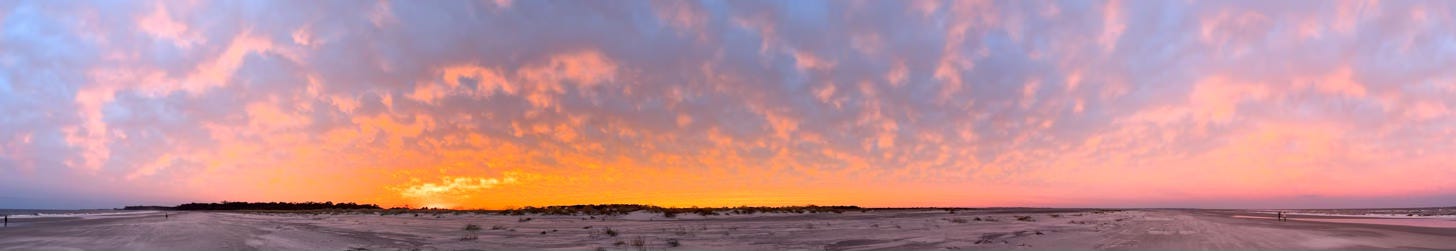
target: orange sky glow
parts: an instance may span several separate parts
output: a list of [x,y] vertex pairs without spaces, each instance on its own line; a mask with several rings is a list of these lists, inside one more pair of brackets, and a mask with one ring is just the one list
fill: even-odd
[[0,197],[0,208],[97,208],[204,201],[347,201],[394,206],[497,209],[527,206],[614,203],[697,206],[766,205],[1140,207],[1369,207],[1456,206],[1456,70],[1456,3],[1444,1],[524,1],[192,1],[128,2],[46,1],[0,3]]

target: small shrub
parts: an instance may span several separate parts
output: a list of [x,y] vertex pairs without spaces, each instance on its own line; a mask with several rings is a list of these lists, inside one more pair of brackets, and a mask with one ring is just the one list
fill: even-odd
[[667,243],[669,247],[678,247],[681,245],[678,239],[669,239],[665,242]]
[[1017,221],[1022,221],[1033,222],[1036,220],[1031,216],[1016,216]]
[[492,230],[503,230],[507,229],[507,227],[502,225],[494,225],[489,229]]
[[1053,218],[1059,218],[1063,216],[1059,214],[1058,214],[1051,214],[1049,215]]
[[615,246],[621,246],[626,245],[626,242],[620,240],[612,244]]
[[477,231],[481,230],[481,226],[474,224],[467,224],[463,229],[468,233],[460,239],[463,240],[474,240],[478,239]]
[[608,227],[609,228],[605,228],[604,233],[608,235],[609,236],[614,237],[618,236],[619,233],[616,231]]
[[963,218],[954,218],[950,220],[950,221],[954,223],[968,223],[969,221]]
[[643,247],[646,245],[646,241],[644,237],[640,236],[637,236],[631,239],[629,244],[634,247]]

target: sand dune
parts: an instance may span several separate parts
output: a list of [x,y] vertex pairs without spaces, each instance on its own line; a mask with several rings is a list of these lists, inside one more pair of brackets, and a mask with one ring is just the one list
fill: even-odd
[[[936,210],[917,211],[881,211],[811,214],[745,215],[676,218],[670,219],[643,214],[602,218],[583,216],[511,216],[462,214],[349,215],[269,214],[222,212],[171,212],[165,219],[162,212],[109,215],[102,217],[59,217],[23,219],[8,228],[0,229],[0,249],[9,250],[424,250],[521,249],[588,250],[701,250],[812,250],[1079,249],[1456,249],[1456,228],[1361,224],[1346,222],[1296,221],[1283,222],[1234,216],[1263,216],[1254,212],[1185,210],[1135,210],[1112,212],[964,211],[954,214]],[[481,226],[481,231],[464,231],[466,224]]]

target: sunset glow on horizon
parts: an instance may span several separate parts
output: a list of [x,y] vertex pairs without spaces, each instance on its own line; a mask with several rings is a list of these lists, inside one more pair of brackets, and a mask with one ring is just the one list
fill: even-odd
[[99,208],[223,201],[348,201],[392,206],[478,208],[614,203],[695,206],[780,205],[1122,207],[1383,207],[1456,205],[1456,45],[1456,1],[525,1],[0,1],[0,208]]

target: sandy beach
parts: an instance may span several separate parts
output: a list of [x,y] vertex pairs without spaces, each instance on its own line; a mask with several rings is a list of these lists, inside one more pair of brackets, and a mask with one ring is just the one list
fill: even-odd
[[[1250,211],[1190,210],[1060,211],[1021,209],[948,212],[940,210],[892,210],[842,213],[687,216],[671,219],[641,212],[622,216],[518,216],[458,214],[418,215],[242,213],[238,212],[154,212],[74,217],[11,218],[11,226],[0,230],[0,250],[485,250],[514,249],[591,250],[869,250],[1034,249],[1118,250],[1148,249],[1456,249],[1456,227],[1442,224],[1418,226],[1386,223],[1405,220],[1451,221],[1447,219],[1402,219],[1364,218],[1351,222],[1348,217],[1322,216],[1298,216],[1287,222],[1275,221],[1268,215]],[[464,230],[467,224],[481,226],[479,231]]]

